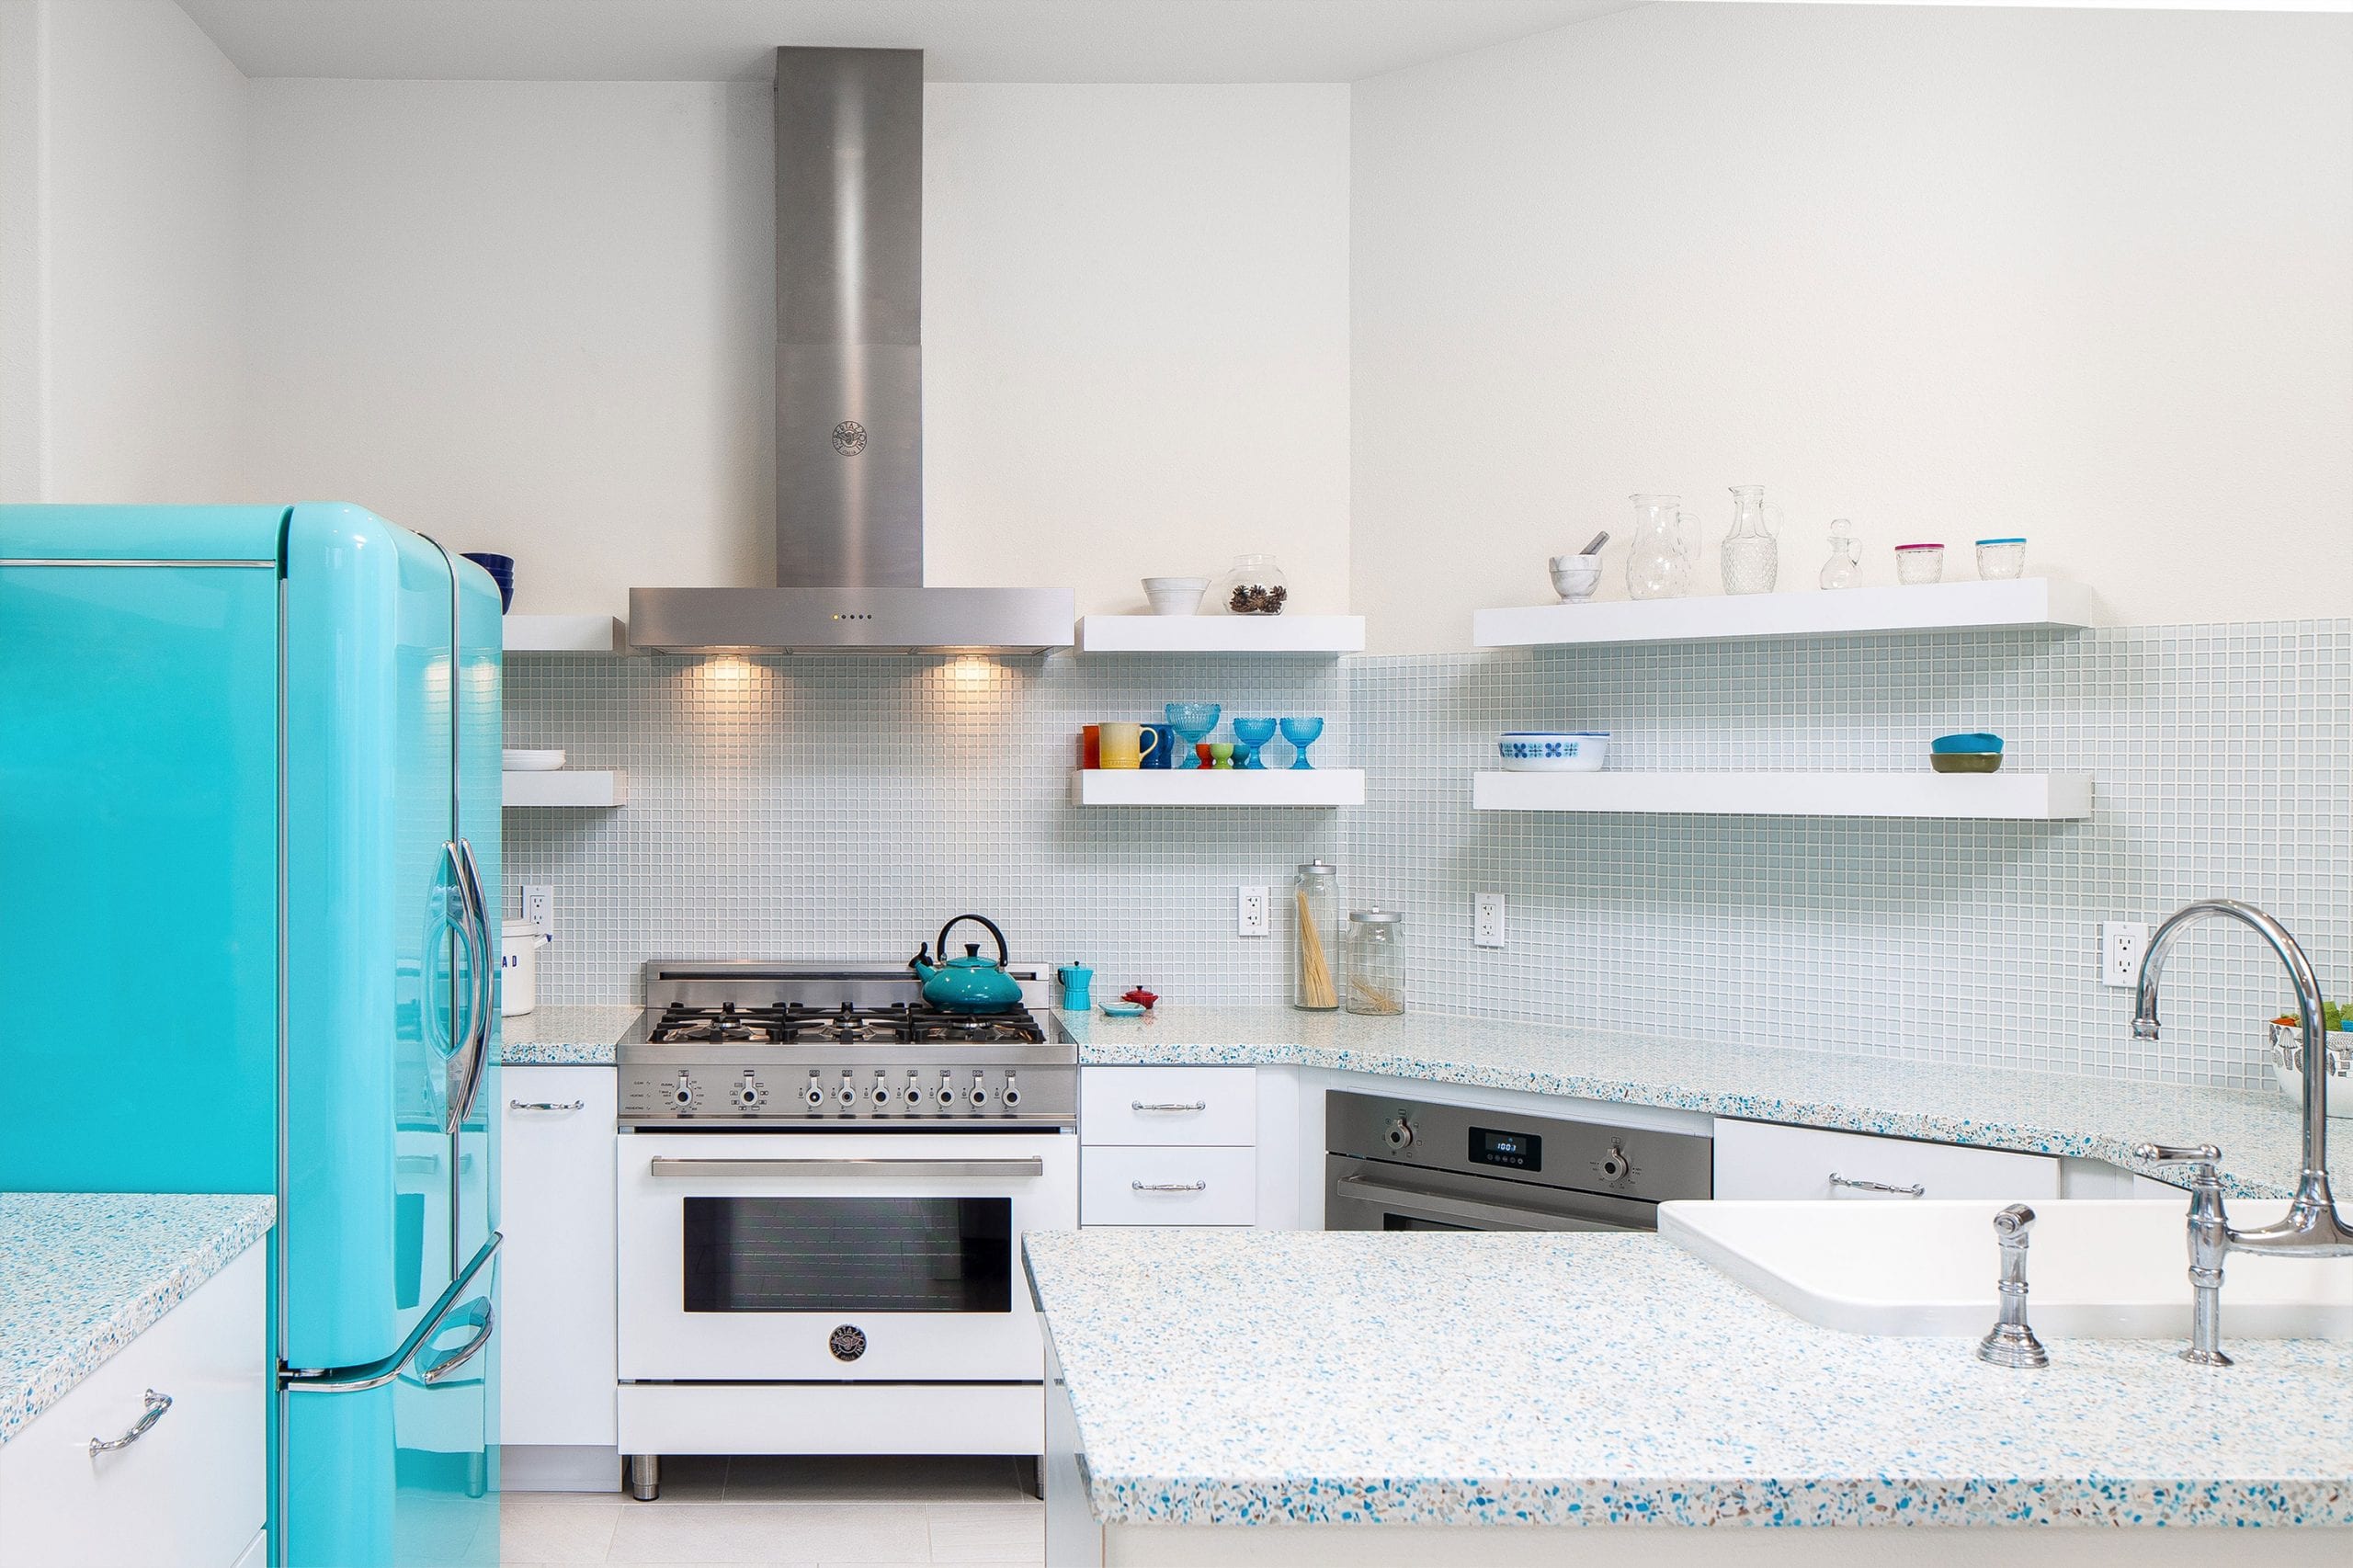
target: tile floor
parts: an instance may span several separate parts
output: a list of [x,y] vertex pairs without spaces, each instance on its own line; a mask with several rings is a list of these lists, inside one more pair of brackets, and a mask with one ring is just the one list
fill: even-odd
[[661,1499],[642,1505],[618,1494],[508,1493],[501,1503],[501,1562],[515,1568],[614,1564],[694,1568],[724,1563],[768,1568],[829,1568],[835,1564],[879,1568],[938,1563],[1041,1564],[1043,1553],[1043,1506],[1022,1490],[1019,1472],[1010,1458],[665,1458]]

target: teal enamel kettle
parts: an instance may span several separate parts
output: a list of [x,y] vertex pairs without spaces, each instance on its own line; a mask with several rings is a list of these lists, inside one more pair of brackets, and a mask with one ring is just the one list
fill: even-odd
[[[1004,933],[994,922],[979,915],[961,915],[950,920],[939,932],[935,945],[941,961],[934,965],[924,949],[908,962],[921,981],[921,994],[927,1004],[945,1012],[975,1014],[1005,1011],[1019,1006],[1023,995],[1018,983],[1006,970],[1010,954]],[[980,957],[979,943],[967,943],[963,958],[947,959],[949,933],[965,920],[979,923],[995,937],[998,956],[993,960]]]

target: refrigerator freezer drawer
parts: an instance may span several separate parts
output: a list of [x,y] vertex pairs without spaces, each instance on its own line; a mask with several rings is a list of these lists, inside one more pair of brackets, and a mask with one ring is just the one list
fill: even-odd
[[[264,1523],[267,1497],[267,1333],[266,1324],[267,1244],[255,1244],[0,1449],[0,1564],[7,1568],[51,1568],[67,1562],[95,1568],[212,1568],[237,1562]],[[90,1440],[119,1438],[146,1413],[148,1390],[169,1397],[172,1403],[142,1436],[120,1449],[93,1456]]]

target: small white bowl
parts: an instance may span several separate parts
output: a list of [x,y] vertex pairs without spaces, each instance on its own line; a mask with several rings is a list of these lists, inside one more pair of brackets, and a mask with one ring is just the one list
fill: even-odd
[[561,770],[566,762],[566,752],[559,749],[506,749],[502,751],[502,769],[510,772],[541,772]]
[[1596,771],[1603,767],[1610,739],[1608,732],[1507,732],[1498,737],[1497,749],[1505,771]]
[[1549,565],[1552,581],[1557,595],[1563,602],[1580,603],[1589,599],[1597,586],[1602,573],[1602,558],[1597,554],[1555,556],[1550,559]]
[[1161,576],[1142,578],[1142,586],[1154,614],[1165,616],[1196,615],[1210,585],[1207,578]]

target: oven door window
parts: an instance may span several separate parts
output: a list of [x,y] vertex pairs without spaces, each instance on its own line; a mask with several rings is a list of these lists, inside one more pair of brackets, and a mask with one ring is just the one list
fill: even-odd
[[863,1198],[692,1197],[683,1199],[683,1310],[688,1312],[1007,1312],[1012,1306],[1012,1200],[1007,1198]]

